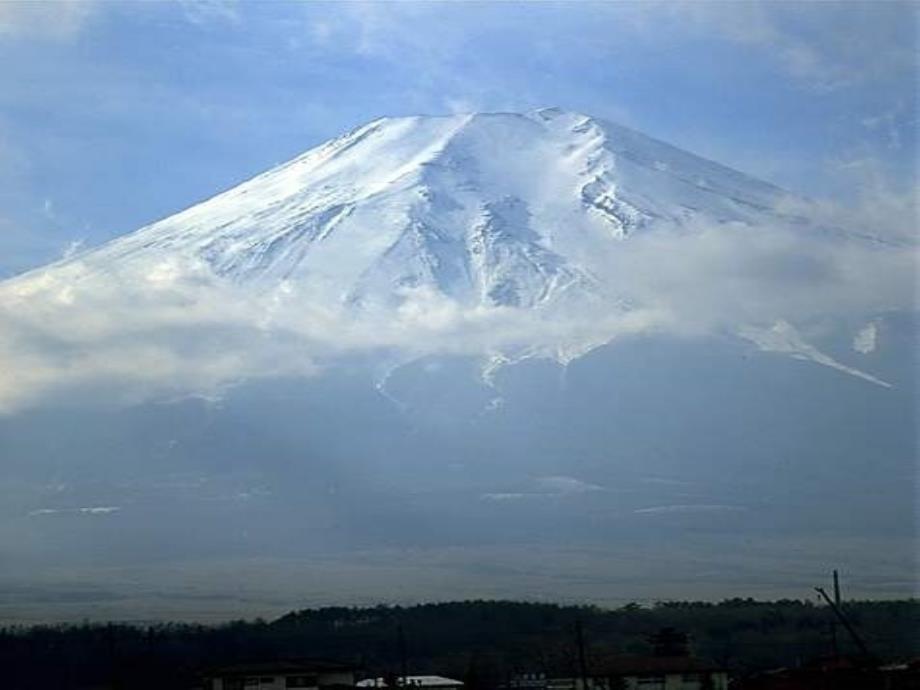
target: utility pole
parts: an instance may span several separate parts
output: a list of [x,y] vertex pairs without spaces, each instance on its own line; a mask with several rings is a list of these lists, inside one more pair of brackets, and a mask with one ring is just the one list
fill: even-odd
[[588,676],[585,649],[585,645],[582,621],[578,618],[575,625],[576,639],[578,657],[579,671],[582,682],[582,686],[581,690],[588,690]]
[[402,686],[405,687],[408,685],[408,671],[407,650],[405,634],[402,624],[400,623],[397,629],[397,636],[398,652],[400,660],[400,669],[402,680]]
[[[832,620],[830,624],[830,629],[832,641],[832,648],[835,659],[839,660],[840,656],[840,650],[837,635],[837,620]],[[835,568],[833,571],[833,589],[835,605],[840,608],[841,602],[839,582],[838,572]]]
[[870,653],[864,642],[857,633],[841,610],[829,596],[824,588],[816,587],[815,589],[832,609],[838,619],[847,631],[865,658],[869,660],[874,658]]

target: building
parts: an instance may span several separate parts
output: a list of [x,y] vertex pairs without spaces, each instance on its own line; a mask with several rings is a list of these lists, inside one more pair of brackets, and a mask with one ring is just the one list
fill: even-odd
[[587,673],[587,684],[578,674],[559,677],[546,677],[545,690],[728,690],[728,675],[726,670],[715,664],[689,656],[646,656],[619,655],[592,662]]
[[781,668],[758,672],[738,680],[736,684],[731,687],[735,690],[920,690],[920,660],[909,662],[878,666],[863,659],[848,657],[831,657],[817,660],[796,668]]
[[320,690],[334,690],[338,688],[355,688],[355,667],[351,665],[327,661],[303,660],[285,660],[279,661],[245,664],[238,664],[210,669],[204,676],[204,690],[286,690],[290,688]]
[[906,662],[884,665],[879,668],[881,687],[885,690],[916,690],[920,689],[920,658]]
[[[410,676],[396,678],[396,687],[421,688],[425,690],[461,690],[465,684],[462,681],[434,675],[408,675]],[[359,681],[356,687],[363,688],[387,688],[388,684],[385,678],[380,677]]]

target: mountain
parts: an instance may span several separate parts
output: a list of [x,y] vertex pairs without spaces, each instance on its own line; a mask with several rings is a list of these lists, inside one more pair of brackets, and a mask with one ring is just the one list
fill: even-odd
[[65,263],[91,273],[117,266],[152,272],[166,261],[205,266],[220,278],[269,290],[285,280],[308,286],[315,298],[357,306],[391,302],[405,289],[430,288],[461,303],[531,307],[549,302],[568,292],[589,290],[606,276],[595,259],[634,234],[704,222],[755,225],[777,218],[773,210],[784,195],[779,189],[617,125],[553,108],[524,114],[503,113],[378,119],[219,195]]
[[881,225],[830,227],[806,202],[767,184],[612,123],[553,109],[534,112],[379,119],[213,198],[112,242],[0,283],[0,553],[12,566],[0,575],[9,617],[55,608],[66,615],[164,616],[163,604],[220,617],[309,601],[365,602],[495,596],[617,601],[624,597],[803,596],[831,565],[861,573],[852,589],[863,595],[910,595],[916,453],[914,250],[883,241]]
[[[842,252],[863,251],[868,266],[884,253],[863,235],[826,227],[803,216],[801,201],[773,186],[628,129],[580,114],[550,108],[522,114],[496,113],[378,119],[197,205],[104,245],[0,284],[0,306],[34,311],[39,302],[68,313],[46,317],[60,323],[86,302],[98,319],[113,315],[102,331],[168,333],[181,329],[192,345],[152,356],[176,369],[189,360],[203,323],[219,324],[247,342],[241,354],[220,355],[241,372],[194,373],[208,389],[257,373],[301,372],[334,355],[387,351],[379,376],[385,378],[392,367],[427,354],[459,352],[482,357],[485,376],[504,363],[538,355],[566,362],[620,336],[652,331],[740,336],[762,348],[814,361],[884,386],[888,383],[815,348],[797,327],[838,309],[834,284],[811,291],[825,301],[801,298],[796,281],[839,280],[866,302],[868,280]],[[294,352],[265,350],[265,333],[307,341]],[[886,295],[879,293],[880,305],[858,305],[862,323],[847,326],[869,328],[873,309],[889,308]]]

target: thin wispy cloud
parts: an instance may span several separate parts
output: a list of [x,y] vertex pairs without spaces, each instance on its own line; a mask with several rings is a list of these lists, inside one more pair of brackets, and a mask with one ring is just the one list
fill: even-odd
[[633,510],[634,514],[647,515],[698,514],[736,512],[742,512],[748,509],[743,506],[724,504],[675,504],[671,505],[654,506]]
[[88,515],[92,516],[109,515],[117,512],[121,510],[121,506],[87,506],[89,507],[67,508],[44,508],[33,510],[27,514],[31,517],[35,517],[61,515]]
[[[672,31],[676,22],[682,30],[738,44],[760,52],[803,86],[821,91],[830,91],[857,86],[873,79],[916,70],[916,36],[911,42],[911,30],[902,24],[907,4],[894,2],[883,5],[871,2],[855,2],[833,5],[754,1],[733,4],[702,3],[644,3],[641,9],[629,8],[636,26],[648,33],[661,28],[662,23]],[[891,41],[894,36],[901,36],[906,41]]]
[[239,25],[242,21],[240,3],[236,0],[178,0],[179,5],[186,20],[191,23],[198,26],[221,25]]
[[491,502],[511,502],[552,499],[564,499],[578,497],[587,494],[606,491],[606,487],[574,477],[562,475],[553,475],[551,476],[537,477],[530,481],[532,486],[526,490],[503,492],[491,492],[482,494],[480,499]]
[[0,2],[0,38],[20,39],[71,40],[80,34],[92,17],[100,8],[99,3],[94,0],[59,0],[55,2]]

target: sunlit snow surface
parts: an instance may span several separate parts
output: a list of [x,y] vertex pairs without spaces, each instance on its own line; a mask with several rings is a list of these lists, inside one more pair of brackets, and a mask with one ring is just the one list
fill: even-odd
[[598,248],[641,229],[663,223],[680,225],[701,217],[708,222],[756,224],[782,195],[777,189],[622,128],[602,124],[581,115],[542,111],[530,115],[498,114],[386,119],[371,123],[214,198],[117,241],[78,260],[91,271],[133,264],[155,282],[169,277],[171,261],[202,262],[218,276],[271,289],[281,281],[293,281],[327,299],[352,303],[392,301],[402,289],[428,287],[465,304],[535,306],[576,285],[590,284]]

